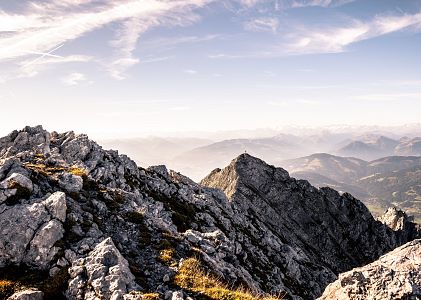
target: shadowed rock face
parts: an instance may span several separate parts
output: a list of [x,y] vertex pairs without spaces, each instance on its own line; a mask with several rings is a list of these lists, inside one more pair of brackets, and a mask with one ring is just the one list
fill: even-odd
[[[306,270],[304,262],[298,263],[301,275],[305,274],[310,277],[307,281],[320,283],[321,281],[311,277],[315,275],[320,278],[318,272],[314,270],[318,268],[337,274],[348,270],[354,266],[360,266],[372,261],[384,253],[417,236],[418,232],[405,214],[401,220],[402,226],[394,231],[380,221],[376,221],[362,203],[348,194],[341,195],[330,188],[315,189],[307,181],[291,179],[285,170],[268,165],[256,158],[243,154],[233,161],[227,168],[213,172],[200,183],[204,185],[224,190],[228,197],[235,211],[249,221],[248,225],[263,229],[266,235],[270,234],[282,243],[297,249],[314,265]],[[273,259],[279,259],[276,252]]]
[[421,299],[421,241],[419,239],[406,244],[383,256],[376,261],[363,267],[354,269],[348,272],[341,274],[338,279],[327,287],[320,300],[334,299],[343,300],[360,300],[371,299],[375,300],[400,299]]
[[[140,168],[126,156],[118,155],[117,151],[105,151],[85,135],[50,133],[39,127],[27,127],[0,140],[0,268],[10,268],[13,264],[28,273],[46,270],[45,277],[39,276],[38,282],[26,282],[24,286],[39,288],[47,299],[58,299],[65,294],[68,299],[140,299],[145,292],[155,292],[160,298],[169,295],[198,297],[191,290],[175,285],[173,279],[182,263],[189,257],[198,257],[204,268],[228,284],[244,286],[257,293],[286,293],[285,299],[313,299],[321,295],[325,287],[336,279],[338,274],[373,261],[386,252],[414,238],[418,233],[416,228],[405,215],[399,215],[397,222],[388,222],[390,216],[385,219],[385,223],[400,224],[392,229],[373,218],[363,204],[348,194],[340,195],[332,189],[316,189],[307,182],[292,179],[285,170],[275,168],[249,155],[241,155],[223,170],[215,170],[199,184],[162,166],[146,169]],[[45,289],[46,282],[55,281],[56,290]]]

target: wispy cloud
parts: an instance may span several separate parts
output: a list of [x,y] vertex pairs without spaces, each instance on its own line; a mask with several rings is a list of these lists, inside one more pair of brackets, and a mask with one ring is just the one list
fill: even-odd
[[293,1],[283,1],[285,4],[292,8],[312,7],[316,6],[323,7],[335,7],[339,6],[356,1],[357,0],[295,0]]
[[244,28],[247,30],[257,32],[264,32],[269,31],[275,33],[276,33],[279,26],[279,21],[277,18],[271,17],[263,17],[259,18],[255,18],[244,23]]
[[84,55],[70,55],[65,57],[57,56],[43,57],[39,56],[39,59],[27,59],[23,61],[18,63],[19,69],[14,74],[9,74],[9,78],[18,77],[16,78],[23,77],[31,77],[36,75],[40,72],[45,70],[53,65],[59,64],[72,63],[83,63],[93,61],[93,57]]
[[163,57],[146,57],[142,59],[140,59],[140,62],[143,64],[154,63],[166,61],[170,60],[174,58],[174,56],[165,56]]
[[85,74],[84,74],[76,72],[74,73],[69,74],[60,80],[66,85],[71,86],[76,85],[82,82],[86,82],[88,80]]
[[294,8],[314,7],[318,6],[319,7],[337,7],[349,3],[356,1],[357,0],[237,0],[243,7],[247,8],[251,8],[264,5],[264,6],[269,7],[276,10],[282,10]]
[[286,45],[282,45],[282,49],[288,54],[336,53],[346,51],[348,45],[361,41],[377,37],[398,31],[411,28],[419,31],[421,28],[421,13],[409,14],[397,16],[377,16],[370,21],[366,22],[355,20],[349,26],[323,28],[317,29],[306,28],[290,34],[289,41]]
[[190,69],[183,70],[184,73],[191,75],[195,75],[199,72],[198,71]]
[[118,1],[114,0],[98,1],[81,0],[75,1],[51,1],[39,3],[28,2],[25,10],[18,14],[0,11],[0,33],[5,33],[0,35],[0,62],[25,59],[32,53],[37,52],[44,53],[66,42],[75,40],[110,23],[119,23],[120,27],[117,33],[117,38],[110,43],[115,49],[115,55],[109,64],[109,69],[113,76],[120,78],[124,77],[123,73],[129,67],[140,62],[132,54],[136,47],[140,35],[154,26],[165,25],[181,26],[197,21],[199,17],[192,13],[194,9],[207,4],[213,0],[178,0],[170,1],[148,0],[141,1],[135,0]]

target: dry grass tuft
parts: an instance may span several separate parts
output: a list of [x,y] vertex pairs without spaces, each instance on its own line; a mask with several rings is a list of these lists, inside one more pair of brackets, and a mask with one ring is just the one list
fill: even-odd
[[189,258],[183,262],[179,270],[174,279],[175,284],[185,289],[195,293],[199,293],[211,299],[220,300],[278,300],[283,298],[269,296],[257,296],[252,294],[251,292],[244,289],[232,289],[215,277],[210,274],[205,272],[202,267],[200,261],[196,258]]

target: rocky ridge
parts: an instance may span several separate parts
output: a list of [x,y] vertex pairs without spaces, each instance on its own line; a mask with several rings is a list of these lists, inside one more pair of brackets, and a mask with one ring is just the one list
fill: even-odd
[[[177,280],[189,261],[200,261],[200,268],[226,284],[217,293],[236,293],[227,287],[245,287],[253,295],[278,294],[285,299],[312,299],[321,296],[326,286],[335,280],[339,274],[372,262],[385,253],[419,236],[419,229],[410,220],[392,221],[407,217],[398,211],[389,213],[382,221],[375,220],[362,203],[348,194],[341,195],[330,188],[315,189],[308,182],[291,178],[285,170],[268,165],[258,159],[244,153],[223,170],[215,170],[199,184],[162,166],[141,169],[125,155],[119,155],[117,151],[106,151],[86,136],[72,133],[49,133],[39,126],[15,131],[0,140],[0,274],[8,285],[3,297],[23,288],[42,290],[35,295],[50,299],[215,299],[215,290],[202,292],[186,280]],[[390,229],[389,224],[400,224]]]
[[421,279],[419,274],[421,273],[421,241],[419,239],[406,244],[383,256],[378,260],[370,264],[363,267],[354,269],[339,276],[338,280],[328,286],[325,291],[320,300],[331,299],[345,300],[352,299],[364,300],[369,299],[421,299]]

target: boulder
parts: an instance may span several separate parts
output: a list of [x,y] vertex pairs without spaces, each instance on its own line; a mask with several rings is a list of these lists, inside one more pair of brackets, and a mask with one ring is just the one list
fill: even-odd
[[357,268],[339,275],[339,278],[328,286],[319,300],[364,300],[368,299],[373,300],[416,299],[421,299],[421,240],[418,239],[408,243],[383,256],[376,261],[363,267]]
[[83,299],[87,300],[102,299],[106,300],[110,299],[117,300],[123,299],[124,295],[137,288],[134,275],[131,272],[127,260],[123,257],[115,246],[111,238],[107,238],[96,246],[92,252],[86,257],[75,261],[69,271],[71,278],[67,292],[68,299]]

